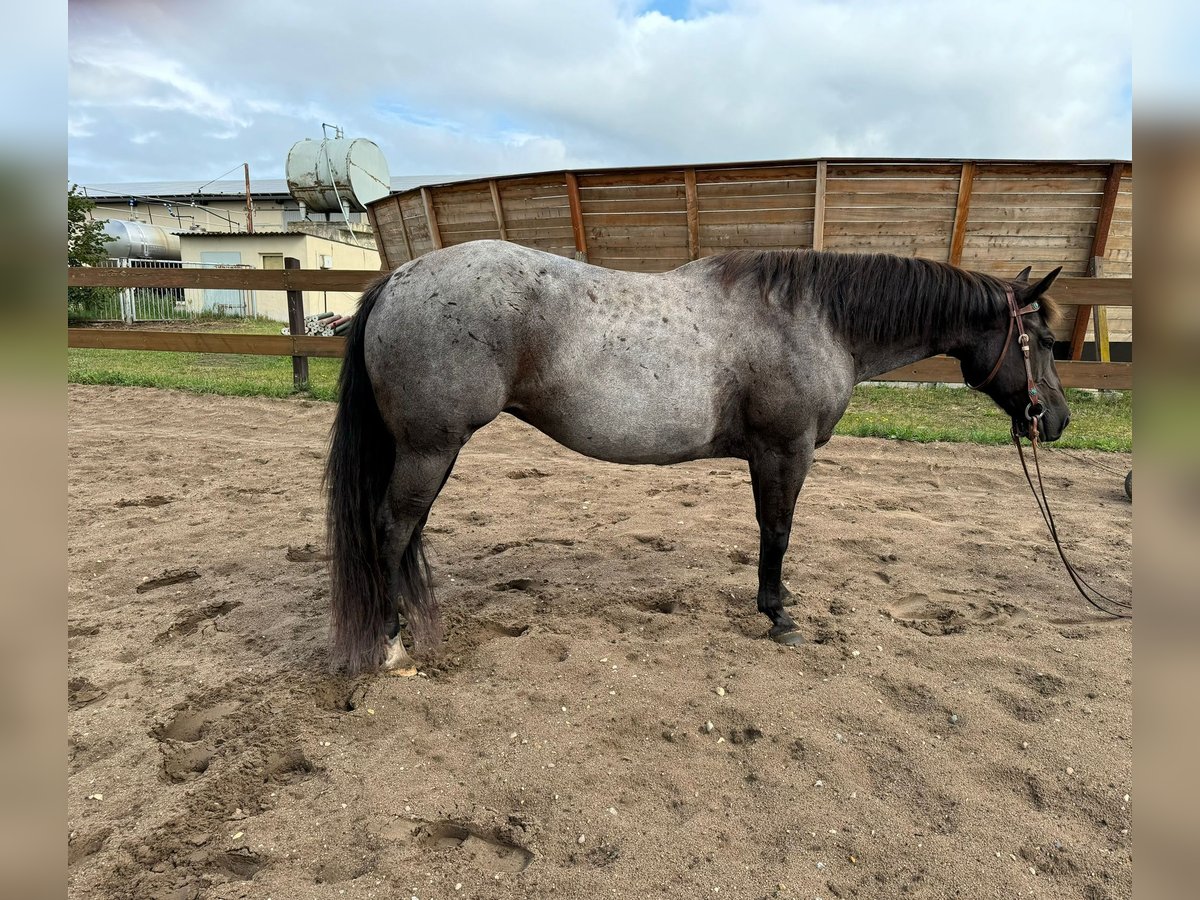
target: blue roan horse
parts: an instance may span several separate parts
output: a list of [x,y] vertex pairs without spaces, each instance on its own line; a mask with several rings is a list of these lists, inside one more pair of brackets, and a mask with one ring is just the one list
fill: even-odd
[[[1058,271],[1030,285],[1027,269],[1012,282],[921,259],[811,251],[737,252],[696,261],[663,274],[637,274],[600,268],[506,242],[480,241],[434,252],[402,266],[364,292],[348,338],[327,471],[333,661],[352,673],[411,665],[400,636],[400,615],[406,618],[418,651],[429,651],[443,639],[422,546],[422,527],[462,448],[474,432],[507,411],[582,455],[622,463],[668,464],[713,456],[748,460],[760,533],[758,607],[771,621],[769,637],[787,645],[803,640],[786,608],[781,572],[797,498],[816,449],[828,441],[857,383],[937,353],[956,356],[968,383],[987,382],[986,391],[1022,433],[1027,427],[1028,382],[1021,352],[1011,338],[1014,316],[1045,293]],[[1042,406],[1041,438],[1055,440],[1068,424],[1068,411],[1052,358],[1051,304],[1021,311]]]

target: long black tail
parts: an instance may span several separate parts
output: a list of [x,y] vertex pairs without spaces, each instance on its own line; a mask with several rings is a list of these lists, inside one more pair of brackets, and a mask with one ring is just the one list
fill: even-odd
[[352,674],[376,669],[383,660],[383,640],[394,620],[381,551],[377,516],[395,465],[395,443],[379,411],[365,365],[364,340],[368,317],[390,280],[389,274],[364,291],[349,331],[339,381],[339,397],[325,476],[327,495],[327,540],[330,557],[332,662],[335,668],[344,668]]

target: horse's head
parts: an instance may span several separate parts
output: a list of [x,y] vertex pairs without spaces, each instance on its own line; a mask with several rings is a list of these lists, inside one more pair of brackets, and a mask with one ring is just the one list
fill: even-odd
[[[1003,314],[991,329],[979,335],[962,359],[963,370],[968,382],[988,394],[1000,408],[1011,416],[1014,433],[1028,437],[1032,417],[1040,415],[1039,433],[1042,440],[1053,441],[1059,438],[1069,423],[1070,414],[1053,358],[1054,336],[1052,329],[1058,310],[1045,294],[1062,269],[1058,267],[1034,285],[1029,284],[1029,267],[1008,283],[1027,341],[1029,366],[1027,370],[1018,326],[1007,303]],[[1031,397],[1029,377],[1033,379],[1034,389]]]

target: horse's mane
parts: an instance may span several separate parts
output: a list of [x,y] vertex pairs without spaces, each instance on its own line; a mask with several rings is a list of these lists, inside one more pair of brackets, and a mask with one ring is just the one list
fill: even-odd
[[[727,252],[709,260],[726,291],[740,284],[749,284],[764,299],[793,309],[802,302],[822,305],[834,329],[853,340],[887,341],[912,337],[925,339],[938,334],[993,322],[1006,307],[1004,280],[936,261],[885,254],[846,253],[808,250],[748,251]],[[1043,296],[1041,300],[1044,320],[1051,323],[1058,313],[1053,303]]]

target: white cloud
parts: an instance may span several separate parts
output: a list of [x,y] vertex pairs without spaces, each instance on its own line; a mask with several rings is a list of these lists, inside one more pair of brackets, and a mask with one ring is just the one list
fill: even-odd
[[[342,3],[335,5],[261,0],[253,4],[96,3],[72,9],[69,137],[71,174],[81,180],[208,177],[246,158],[260,175],[279,175],[292,141],[320,135],[321,121],[378,141],[396,174],[537,170],[570,165],[618,165],[859,154],[953,156],[1120,157],[1130,155],[1130,9],[1117,2],[966,4],[929,0],[803,0],[739,0],[666,4],[605,0],[585,4],[516,0],[484,4],[455,0],[402,4]],[[161,138],[139,146],[129,136],[152,131]]]

